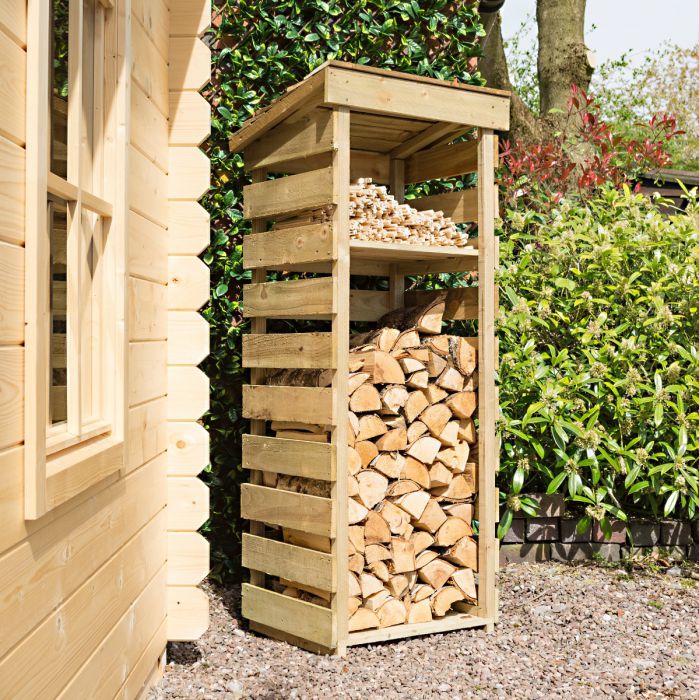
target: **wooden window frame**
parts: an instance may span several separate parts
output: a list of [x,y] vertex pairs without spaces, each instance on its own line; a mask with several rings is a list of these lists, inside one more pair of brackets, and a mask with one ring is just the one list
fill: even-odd
[[[101,20],[94,28],[95,64],[93,109],[91,115],[97,166],[90,165],[88,185],[83,160],[85,120],[83,116],[83,0],[69,0],[69,33],[68,170],[65,178],[50,171],[50,59],[51,5],[45,0],[27,0],[27,30],[25,318],[25,519],[34,520],[124,468],[126,411],[126,248],[129,76],[125,37],[128,28],[123,9],[106,0],[91,0]],[[71,215],[67,235],[68,268],[82,265],[85,252],[84,211],[97,215],[103,249],[99,251],[99,296],[106,301],[99,304],[98,367],[85,373],[99,379],[98,414],[88,421],[82,414],[81,372],[75,372],[81,357],[83,294],[93,293],[80,272],[68,284],[68,308],[74,310],[67,341],[69,379],[68,418],[64,429],[48,426],[51,315],[49,305],[50,255],[47,203],[50,194],[66,201]]]

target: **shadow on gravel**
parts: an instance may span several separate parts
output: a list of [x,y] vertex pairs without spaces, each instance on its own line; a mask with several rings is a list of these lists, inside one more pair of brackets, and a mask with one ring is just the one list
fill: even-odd
[[174,663],[183,666],[192,666],[203,658],[202,653],[197,642],[169,642],[167,648],[167,659],[168,663]]

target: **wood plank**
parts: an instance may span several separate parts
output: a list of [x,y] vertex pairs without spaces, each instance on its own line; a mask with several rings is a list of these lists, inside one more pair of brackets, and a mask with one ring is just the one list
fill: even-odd
[[168,260],[168,310],[197,310],[207,303],[209,296],[209,283],[210,271],[204,262],[193,256],[170,256]]
[[189,90],[198,91],[202,89],[210,79],[211,69],[211,54],[209,49],[198,37],[171,37],[169,53],[169,86],[172,91]]
[[166,229],[168,222],[168,210],[167,203],[168,181],[167,175],[138,150],[131,146],[129,150],[129,171],[127,176],[130,208],[134,211]]
[[269,107],[260,110],[251,118],[246,121],[242,128],[233,134],[229,140],[229,147],[232,152],[242,152],[247,145],[255,140],[261,135],[278,124],[301,107],[308,104],[318,98],[322,98],[322,92],[325,80],[325,74],[319,74],[298,84],[293,90],[289,90]]
[[89,659],[57,696],[57,700],[88,700],[92,698],[106,697],[114,698],[127,677],[136,670],[140,658],[158,629],[164,625],[167,611],[166,598],[166,567],[162,566],[113,628],[94,650]]
[[[0,658],[74,592],[90,576],[120,548],[130,540],[166,504],[165,493],[166,481],[162,459],[151,463],[122,482],[120,486],[121,494],[115,494],[113,488],[103,490],[83,506],[72,510],[49,527],[44,527],[0,558],[0,589],[3,593],[0,612],[3,622],[3,634],[0,638]],[[104,528],[105,520],[111,524]]]
[[200,424],[190,421],[169,421],[167,425],[167,467],[169,475],[178,476],[196,476],[209,464],[209,451],[210,443],[208,431]]
[[478,202],[477,187],[464,190],[436,195],[417,198],[407,201],[411,206],[419,211],[428,210],[441,211],[457,223],[472,222],[477,221],[478,211]]
[[[142,700],[144,689],[153,687],[159,682],[164,673],[166,657],[165,651],[167,644],[167,628],[168,622],[167,617],[160,626],[137,661],[129,675],[115,696],[113,700]],[[167,595],[164,599],[167,606]]]
[[335,536],[335,512],[332,499],[281,490],[252,484],[241,484],[241,517],[251,520],[273,524],[331,538]]
[[198,420],[209,408],[209,381],[206,375],[196,367],[184,366],[176,366],[167,368],[168,380],[168,420]]
[[168,476],[167,481],[167,531],[196,531],[205,523],[209,516],[209,487],[196,477],[184,477]]
[[168,120],[138,84],[134,83],[131,90],[131,113],[132,124],[131,131],[131,143],[147,157],[156,164],[166,174],[168,169]]
[[0,449],[20,443],[24,437],[23,426],[24,402],[24,348],[7,346],[8,347],[0,347]]
[[[444,316],[444,320],[472,320],[478,318],[478,293],[479,287],[450,288],[447,292],[446,304]],[[426,304],[440,294],[439,290],[434,290],[430,291],[412,291],[406,293],[406,305],[410,306]],[[482,284],[482,278],[479,278]]]
[[167,289],[165,285],[138,278],[130,277],[128,281],[128,322],[129,340],[133,341],[150,340],[167,340]]
[[305,333],[247,334],[242,337],[242,361],[244,367],[285,368],[334,368],[335,364],[332,351],[333,345],[332,333],[313,332]]
[[284,122],[267,132],[259,139],[250,144],[245,150],[244,155],[245,166],[247,170],[262,168],[275,172],[284,170],[283,164],[289,161],[296,161],[332,151],[334,144],[331,118],[333,113],[329,110],[317,109],[291,123]]
[[[26,53],[17,43],[3,32],[0,32],[0,134],[19,145],[23,145],[25,141]],[[5,2],[1,12],[5,15]]]
[[132,211],[129,212],[128,263],[129,274],[165,285],[168,281],[168,266],[167,241],[168,233],[167,229]]
[[422,149],[426,148],[442,138],[452,133],[455,128],[454,124],[446,122],[438,122],[433,124],[406,140],[390,152],[389,157],[392,159],[403,159]]
[[169,154],[168,198],[172,200],[198,200],[206,193],[210,186],[210,162],[206,155],[197,147],[181,146],[170,146]]
[[171,36],[200,36],[207,28],[210,24],[211,20],[211,4],[210,0],[170,0],[170,32]]
[[202,206],[195,202],[171,201],[169,205],[168,251],[170,255],[190,255],[197,256],[210,244],[210,217],[208,213]]
[[320,208],[336,203],[337,199],[333,189],[332,168],[322,168],[312,171],[251,184],[244,187],[244,200],[243,205],[244,217],[248,219],[270,217],[280,214],[288,214],[308,209]]
[[185,586],[169,586],[167,590],[167,640],[172,641],[191,641],[199,639],[209,626],[209,600],[207,595],[201,590],[195,587]]
[[166,395],[168,391],[167,362],[167,341],[162,341],[129,342],[129,358],[128,369],[129,373],[128,392],[128,405],[133,406]]
[[196,532],[168,532],[168,547],[167,580],[169,585],[183,586],[190,585],[194,586],[201,582],[208,574],[210,566],[209,562],[210,550],[209,543],[203,536]]
[[389,311],[391,310],[389,293],[384,291],[362,290],[350,290],[350,319],[353,321],[365,321],[369,322],[376,321]]
[[350,177],[352,181],[362,178],[370,177],[376,184],[388,184],[390,179],[390,159],[388,154],[357,150],[351,150],[350,173]]
[[245,434],[242,441],[242,468],[286,474],[305,478],[332,481],[336,479],[335,458],[335,449],[331,444]]
[[[365,259],[397,264],[408,260],[419,261],[442,260],[457,258],[467,261],[471,257],[474,261],[477,257],[477,247],[466,246],[466,247],[395,243],[375,241],[366,241],[354,239],[350,243],[350,251],[353,259]],[[477,238],[473,238],[474,243],[477,243]]]
[[14,40],[21,47],[26,47],[26,0],[5,0],[3,3],[2,15],[0,17],[0,28]]
[[477,151],[479,142],[473,141],[467,141],[454,144],[448,144],[417,152],[406,160],[405,177],[406,184],[421,182],[429,180],[449,178],[476,171],[478,164]]
[[137,22],[131,22],[132,38],[131,44],[132,54],[132,77],[134,82],[139,85],[155,104],[162,113],[167,117],[168,109],[168,65],[164,57],[160,54],[142,26]]
[[127,441],[126,472],[131,471],[164,452],[168,448],[167,432],[168,428],[167,417],[167,399],[159,398],[129,409],[127,423]]
[[18,344],[24,341],[24,286],[25,282],[24,251],[22,247],[0,241],[0,344]]
[[131,7],[132,17],[138,21],[160,54],[167,60],[168,56],[169,28],[169,22],[170,14],[168,6],[165,0],[132,0]]
[[332,226],[328,224],[311,224],[309,225],[273,231],[249,234],[244,237],[243,246],[243,263],[245,268],[273,267],[331,260],[333,256],[333,245]]
[[77,446],[57,454],[47,460],[45,489],[47,510],[50,510],[70,500],[77,495],[84,492],[89,488],[120,472],[124,465],[124,442],[114,437],[105,437],[95,442]]
[[242,589],[242,613],[245,618],[309,640],[325,646],[331,646],[333,642],[333,623],[331,610],[302,601],[249,584],[244,583]]
[[25,243],[25,150],[0,135],[0,240],[19,245]]
[[273,318],[310,318],[335,313],[334,300],[332,293],[332,277],[319,278],[247,284],[243,289],[243,315],[248,318],[260,317]]
[[198,365],[209,355],[209,324],[200,314],[194,311],[169,311],[167,315],[168,323],[168,365]]
[[0,662],[0,686],[8,697],[54,697],[56,689],[66,685],[118,621],[164,563],[166,556],[165,514],[162,510],[144,529],[117,553]]
[[326,71],[325,103],[346,106],[353,110],[391,114],[397,116],[448,122],[477,127],[484,127],[506,131],[509,129],[509,97],[477,91],[465,91],[453,86],[438,85],[401,79],[393,76],[388,71],[381,74],[362,73],[349,69],[329,66]]
[[328,388],[256,385],[243,385],[243,417],[255,420],[267,420],[296,421],[326,425],[332,425],[335,421],[335,413],[332,401],[332,390]]
[[169,141],[170,145],[198,147],[210,136],[211,106],[202,95],[197,92],[185,91],[170,91],[169,96]]
[[277,576],[297,583],[331,592],[336,591],[335,557],[332,555],[250,534],[244,532],[242,546],[242,565],[247,568],[263,572],[272,576]]
[[429,634],[437,634],[460,629],[467,629],[477,627],[484,627],[491,623],[489,619],[470,614],[458,613],[448,613],[445,617],[425,623],[404,624],[382,629],[376,629],[350,633],[348,643],[350,645],[364,645]]

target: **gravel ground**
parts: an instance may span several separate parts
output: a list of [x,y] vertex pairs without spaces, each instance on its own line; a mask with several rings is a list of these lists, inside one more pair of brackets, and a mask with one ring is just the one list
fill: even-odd
[[151,700],[166,698],[248,700],[326,699],[397,700],[465,700],[469,698],[545,699],[612,698],[699,698],[699,581],[663,575],[628,575],[622,570],[548,563],[509,566],[500,572],[501,619],[493,635],[470,630],[350,649],[346,659],[322,657],[247,632],[240,623],[238,590],[208,589],[211,599],[211,629],[197,644],[170,644],[166,675],[150,696]]

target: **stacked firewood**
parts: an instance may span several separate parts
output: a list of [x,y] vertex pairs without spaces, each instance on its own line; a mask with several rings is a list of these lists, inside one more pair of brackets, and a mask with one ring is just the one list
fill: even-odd
[[374,185],[371,178],[361,178],[350,186],[350,238],[367,241],[390,242],[404,242],[410,244],[465,247],[469,245],[467,234],[459,231],[453,221],[442,212],[430,210],[419,211],[407,204],[401,204],[387,191],[386,187]]
[[[440,334],[445,303],[442,297],[426,307],[399,309],[381,318],[378,330],[351,336],[349,388],[349,485],[349,631],[428,621],[444,616],[455,603],[476,601],[477,544],[471,526],[477,489],[476,450],[477,435],[472,417],[477,407],[476,345],[473,339]],[[267,379],[270,384],[329,386],[333,377],[330,370],[277,370]],[[331,426],[274,421],[271,426],[277,437],[329,442]],[[313,495],[330,497],[330,483],[281,475],[265,475],[267,485]],[[280,581],[282,593],[328,607],[330,594],[289,581]],[[330,552],[329,539],[284,528],[285,542]]]

